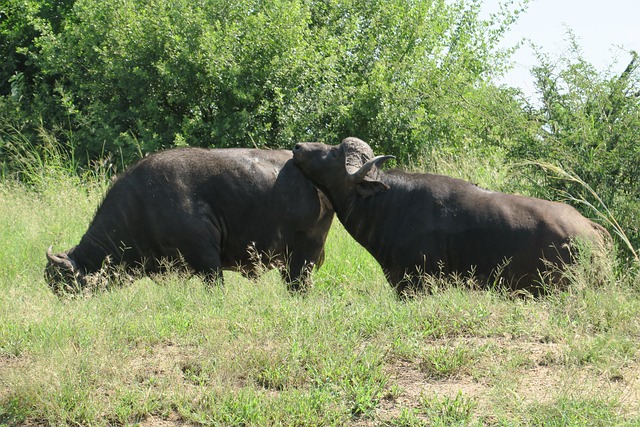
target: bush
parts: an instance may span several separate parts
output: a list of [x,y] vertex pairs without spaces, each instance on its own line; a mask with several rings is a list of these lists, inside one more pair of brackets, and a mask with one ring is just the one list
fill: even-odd
[[[2,113],[11,125],[33,132],[40,124],[75,148],[77,159],[91,160],[108,152],[120,153],[126,160],[173,145],[287,147],[300,140],[336,141],[351,134],[370,141],[374,147],[405,159],[428,147],[453,144],[475,133],[478,125],[472,115],[485,110],[484,96],[489,77],[502,69],[509,53],[495,48],[502,35],[521,11],[508,2],[503,11],[487,19],[480,19],[480,0],[406,2],[398,0],[345,1],[338,3],[327,0],[249,0],[193,2],[189,0],[90,0],[62,1],[29,8],[29,0],[11,0],[10,21],[20,20],[28,40],[21,45],[19,62],[32,68],[19,85],[13,68],[7,68],[0,77],[11,76],[24,95]],[[25,128],[24,117],[11,112],[21,108],[34,125]],[[2,42],[17,38],[3,27]],[[5,88],[1,93],[5,103],[10,96]],[[500,94],[497,103],[504,104],[505,94]],[[467,99],[475,100],[470,110]]]
[[[586,216],[596,216],[590,205],[600,210],[610,209],[610,216],[615,218],[635,248],[640,247],[640,232],[636,213],[640,211],[640,165],[640,147],[637,143],[640,129],[640,65],[636,52],[631,52],[630,62],[620,75],[598,71],[582,57],[579,46],[573,41],[570,53],[561,58],[556,66],[546,55],[539,54],[539,64],[533,71],[541,104],[532,111],[530,121],[538,123],[535,138],[524,138],[511,147],[511,157],[549,163],[552,168],[535,168],[529,172],[540,185],[536,191],[543,197],[557,199],[559,195],[584,201],[582,208]],[[548,173],[554,169],[562,173]]]

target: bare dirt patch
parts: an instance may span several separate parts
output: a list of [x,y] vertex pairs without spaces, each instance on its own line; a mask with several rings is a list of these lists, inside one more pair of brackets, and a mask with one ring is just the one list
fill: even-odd
[[166,418],[162,418],[155,416],[149,417],[138,425],[141,427],[189,427],[193,425],[180,420],[179,415],[172,413]]
[[[491,412],[498,407],[506,413],[516,413],[519,409],[552,402],[562,396],[576,399],[600,396],[604,399],[614,399],[627,414],[638,414],[640,407],[640,367],[637,362],[630,362],[621,369],[613,371],[602,371],[591,365],[569,366],[563,362],[564,344],[551,342],[541,337],[514,338],[509,336],[493,337],[466,337],[436,340],[424,344],[429,347],[440,346],[471,348],[474,355],[464,367],[451,376],[435,377],[425,370],[420,359],[412,360],[392,358],[385,363],[385,370],[389,379],[387,396],[381,400],[373,416],[352,421],[351,426],[364,427],[374,426],[398,417],[405,411],[414,412],[420,419],[425,398],[452,399],[461,396],[473,403],[473,416],[489,422],[496,415]],[[144,351],[131,363],[131,372],[137,381],[145,381],[153,377],[165,377],[169,383],[178,384],[186,390],[196,385],[190,383],[192,376],[197,377],[200,364],[206,355],[198,353],[198,349],[169,344]],[[141,427],[189,427],[193,425],[183,420],[178,413],[172,412],[167,417],[150,416],[141,423]],[[217,378],[215,382],[228,382],[230,387],[240,387],[245,380],[232,374],[233,378]]]
[[[466,345],[472,347],[484,347],[485,351],[472,365],[447,378],[434,378],[421,369],[419,360],[393,360],[387,366],[390,383],[400,391],[394,396],[390,395],[381,402],[376,412],[376,420],[388,420],[399,416],[402,411],[419,411],[424,397],[433,397],[453,399],[460,395],[474,402],[474,414],[491,420],[491,408],[496,408],[496,403],[502,401],[512,406],[505,411],[553,401],[561,395],[576,399],[598,396],[617,401],[629,414],[637,414],[640,408],[640,369],[636,362],[613,374],[599,371],[592,366],[566,366],[561,363],[561,355],[564,349],[562,344],[551,343],[542,338],[514,339],[507,337],[492,337],[488,338],[466,337],[453,340],[442,340],[442,345]],[[361,426],[370,424],[360,422]],[[435,342],[428,345],[439,345]],[[486,359],[491,358],[490,364]]]

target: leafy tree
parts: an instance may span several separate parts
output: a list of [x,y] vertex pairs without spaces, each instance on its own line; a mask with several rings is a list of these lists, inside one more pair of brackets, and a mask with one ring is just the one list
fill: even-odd
[[[503,104],[508,95],[494,90],[488,82],[491,75],[503,69],[509,52],[496,49],[502,35],[522,11],[509,0],[499,13],[483,20],[480,0],[421,0],[413,3],[400,0],[272,0],[265,2],[254,0],[149,0],[69,0],[50,3],[55,13],[46,14],[43,6],[26,13],[25,28],[31,28],[25,62],[35,66],[30,95],[19,102],[19,108],[29,107],[30,119],[69,141],[80,157],[95,158],[110,152],[121,153],[126,159],[173,145],[289,147],[297,140],[322,140],[333,143],[350,134],[369,140],[375,148],[407,158],[433,146],[459,144],[481,128],[498,126],[498,120],[484,113],[483,118],[493,123],[477,123],[472,115]],[[30,0],[9,0],[19,7],[30,5]],[[482,93],[492,93],[490,101],[484,102]]]
[[[74,0],[4,0],[0,5],[0,56],[3,60],[0,66],[0,169],[3,173],[12,163],[10,153],[15,151],[6,147],[8,143],[20,144],[33,138],[38,140],[41,129],[40,117],[50,112],[47,106],[50,102],[47,82],[49,77],[33,59],[32,55],[35,51],[34,44],[45,28],[57,31],[65,17],[73,6]],[[20,151],[24,147],[13,147]]]
[[[543,172],[542,182],[546,184],[539,189],[541,196],[557,198],[557,192],[583,201],[591,205],[582,207],[586,216],[596,216],[592,207],[602,211],[607,207],[635,248],[640,247],[640,234],[637,214],[640,210],[640,147],[637,142],[640,138],[640,65],[637,53],[631,51],[631,59],[622,73],[600,72],[583,58],[579,46],[574,40],[571,46],[571,54],[564,56],[554,65],[545,54],[539,53],[539,65],[533,69],[537,89],[541,102],[531,117],[538,125],[535,137],[522,140],[511,147],[513,157],[527,159],[553,166],[535,170],[536,175]],[[593,194],[578,180],[560,179],[554,174],[548,174],[549,170],[556,170],[553,165],[573,176],[577,176],[592,188]]]

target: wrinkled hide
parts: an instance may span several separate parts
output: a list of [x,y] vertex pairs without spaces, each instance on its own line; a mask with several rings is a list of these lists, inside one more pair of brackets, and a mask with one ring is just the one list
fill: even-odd
[[106,264],[115,265],[142,272],[160,271],[166,263],[179,262],[211,281],[221,281],[223,268],[238,270],[247,276],[256,277],[265,268],[278,267],[290,289],[296,290],[305,285],[312,267],[321,265],[324,257],[324,244],[333,216],[333,211],[328,201],[292,162],[292,152],[281,150],[187,148],[170,150],[151,155],[134,165],[115,181],[98,209],[92,222],[79,244],[66,252],[55,254],[48,250],[44,277],[54,291],[84,287],[85,276],[100,270]]
[[[424,274],[443,274],[474,275],[483,283],[504,283],[513,290],[526,290],[536,294],[540,291],[540,278],[546,276],[556,283],[560,279],[558,272],[574,260],[570,247],[575,238],[600,245],[609,237],[605,229],[584,217],[569,205],[533,198],[488,191],[466,181],[438,175],[408,173],[395,170],[383,172],[378,168],[392,156],[373,157],[373,152],[364,142],[355,138],[347,138],[340,145],[332,146],[319,143],[299,143],[294,150],[294,161],[303,171],[329,198],[339,219],[351,235],[375,257],[382,267],[390,284],[401,294],[414,287],[424,287]],[[359,159],[356,166],[353,159]]]

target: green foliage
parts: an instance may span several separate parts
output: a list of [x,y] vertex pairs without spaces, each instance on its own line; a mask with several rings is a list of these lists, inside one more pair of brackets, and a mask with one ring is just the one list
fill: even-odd
[[640,167],[638,162],[640,148],[637,144],[640,126],[640,64],[636,53],[631,51],[631,60],[620,75],[599,71],[582,58],[579,46],[573,41],[570,53],[562,57],[556,65],[543,54],[539,55],[540,64],[533,70],[541,105],[531,112],[531,120],[538,123],[535,137],[524,137],[510,147],[512,158],[532,160],[534,165],[548,165],[542,168],[534,167],[528,172],[539,185],[534,191],[541,197],[555,199],[559,197],[575,202],[586,216],[597,217],[618,237],[626,254],[637,261],[635,253],[640,245],[640,232],[636,215],[640,208]]
[[[32,135],[41,119],[45,128],[75,148],[77,159],[94,159],[106,152],[122,156],[128,161],[140,154],[180,144],[225,147],[237,146],[288,147],[298,140],[322,140],[333,143],[350,134],[369,140],[375,148],[405,158],[417,155],[426,147],[454,144],[472,137],[479,126],[470,115],[508,104],[506,94],[485,85],[489,77],[503,69],[508,52],[496,49],[502,35],[521,11],[510,2],[496,15],[481,20],[479,0],[405,2],[397,0],[344,1],[274,0],[266,3],[250,0],[192,2],[188,0],[79,0],[38,4],[25,0],[11,0],[6,19],[0,21],[0,40],[12,61],[1,71],[0,120]],[[492,114],[484,114],[484,119],[499,127]],[[29,63],[29,70],[19,68]]]
[[[38,63],[34,56],[37,51],[36,42],[47,28],[58,32],[63,21],[71,11],[75,0],[51,0],[45,1],[23,0],[5,0],[0,7],[0,56],[3,60],[0,66],[0,133],[13,128],[22,131],[28,131],[30,137],[37,135],[41,124],[41,117],[53,114],[51,123],[55,123],[55,126],[47,127],[47,131],[52,131],[62,123],[55,114],[49,89],[55,80]],[[2,135],[0,135],[0,163],[5,163],[4,159]]]
[[38,69],[29,59],[29,51],[44,25],[57,30],[61,22],[72,7],[74,0],[35,1],[31,0],[5,0],[0,8],[0,55],[3,59],[3,63],[0,69],[0,96],[10,95],[11,98],[19,100],[24,94],[26,84],[32,84],[37,77]]

